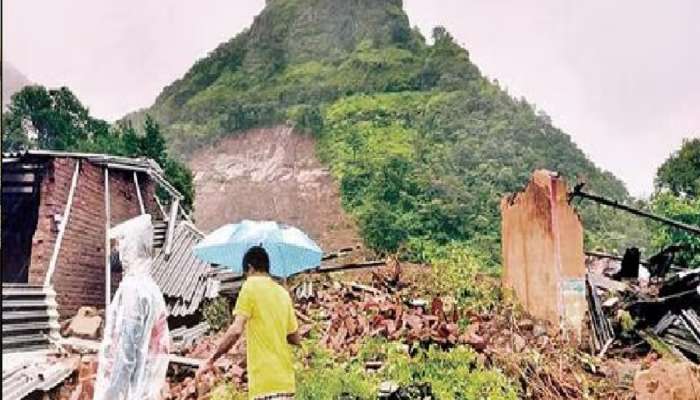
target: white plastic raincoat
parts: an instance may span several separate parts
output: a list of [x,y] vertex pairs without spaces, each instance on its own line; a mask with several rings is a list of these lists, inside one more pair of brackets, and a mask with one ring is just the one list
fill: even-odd
[[167,324],[167,311],[161,291],[150,276],[152,256],[153,229],[150,215],[144,214],[110,229],[110,238],[117,240],[119,252],[119,256],[123,269],[123,278],[107,310],[104,336],[99,355],[99,361],[94,400],[151,400],[160,399],[167,370],[170,339]]

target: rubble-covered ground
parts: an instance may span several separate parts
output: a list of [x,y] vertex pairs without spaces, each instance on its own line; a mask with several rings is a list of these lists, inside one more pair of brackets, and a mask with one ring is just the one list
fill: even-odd
[[[700,367],[684,359],[679,352],[659,344],[666,336],[653,334],[655,327],[638,328],[649,323],[639,316],[628,321],[617,316],[639,302],[638,297],[654,300],[653,286],[646,285],[642,292],[629,282],[614,281],[600,268],[591,268],[590,273],[600,303],[599,316],[611,326],[615,339],[601,350],[594,324],[587,325],[578,339],[560,335],[555,328],[524,313],[509,296],[501,291],[499,278],[486,267],[485,261],[461,248],[442,254],[432,266],[404,264],[389,259],[383,268],[298,276],[287,283],[294,299],[303,340],[303,345],[295,349],[298,399],[520,399],[664,399],[684,400],[700,398]],[[206,322],[184,332],[180,329],[171,332],[178,361],[170,362],[164,400],[196,399],[229,400],[246,398],[245,341],[241,340],[219,361],[214,371],[195,382],[196,362],[212,354],[230,319],[230,304],[220,298],[205,308]],[[50,399],[91,399],[96,367],[94,338],[90,347],[75,340],[64,346],[66,362],[82,352],[76,372],[47,394]],[[670,322],[664,322],[665,330],[674,329]],[[209,326],[214,328],[198,338]]]
[[[304,344],[295,351],[297,363],[297,399],[373,399],[385,393],[384,398],[409,399],[433,398],[442,399],[507,399],[526,398],[549,399],[634,399],[635,379],[639,372],[657,364],[659,357],[654,351],[643,356],[636,353],[606,358],[592,357],[587,334],[579,341],[557,335],[552,327],[528,317],[501,292],[498,277],[482,272],[479,259],[461,251],[456,251],[440,263],[432,266],[402,265],[392,262],[380,270],[299,277],[289,284],[295,298]],[[223,400],[245,398],[245,344],[239,342],[227,357],[220,361],[218,370],[196,383],[191,372],[171,373],[169,399],[211,398]],[[184,351],[184,355],[197,358],[210,354],[221,334],[203,337],[196,345]],[[658,384],[659,378],[647,370],[647,379]]]

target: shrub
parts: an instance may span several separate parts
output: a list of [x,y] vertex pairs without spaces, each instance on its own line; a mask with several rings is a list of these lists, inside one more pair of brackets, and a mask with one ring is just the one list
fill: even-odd
[[477,312],[491,310],[499,304],[501,299],[500,286],[494,283],[496,268],[489,257],[462,243],[455,242],[447,246],[434,246],[425,250],[424,256],[431,262],[433,275],[435,276],[433,288],[435,295],[450,294],[455,297],[458,305],[462,307],[467,307]]
[[226,298],[218,297],[205,305],[203,309],[203,316],[212,329],[216,331],[227,328],[232,322],[232,312],[230,303]]
[[431,346],[428,350],[421,350],[416,356],[410,357],[401,350],[390,351],[388,367],[386,372],[387,378],[391,379],[402,385],[414,383],[429,383],[436,398],[442,400],[480,399],[503,400],[517,399],[519,393],[514,383],[499,370],[486,368],[478,362],[475,352],[467,347],[457,347],[448,351],[443,351]]

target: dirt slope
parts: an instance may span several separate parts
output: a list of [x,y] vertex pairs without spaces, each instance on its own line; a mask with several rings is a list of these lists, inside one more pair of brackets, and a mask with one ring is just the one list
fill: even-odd
[[200,149],[191,158],[189,164],[194,174],[196,187],[195,214],[196,223],[202,230],[209,231],[225,223],[236,222],[242,219],[275,220],[296,226],[304,230],[327,251],[331,251],[360,243],[356,228],[350,217],[345,214],[341,208],[337,184],[315,156],[315,140],[310,136],[298,133],[288,126],[278,126],[273,128],[255,129],[225,138],[213,146]]

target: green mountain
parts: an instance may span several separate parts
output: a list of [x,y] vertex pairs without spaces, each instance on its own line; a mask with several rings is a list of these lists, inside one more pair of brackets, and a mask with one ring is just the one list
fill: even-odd
[[[629,198],[624,185],[611,174],[598,169],[572,141],[570,137],[554,126],[548,118],[523,99],[516,99],[484,76],[444,28],[435,28],[429,43],[417,29],[411,29],[400,0],[268,0],[252,26],[196,62],[184,76],[164,89],[148,112],[162,124],[171,147],[184,154],[220,138],[249,128],[289,123],[318,137],[318,152],[340,183],[343,205],[357,218],[365,241],[376,249],[386,251],[405,249],[417,255],[453,241],[469,243],[498,255],[499,219],[498,203],[502,194],[522,188],[534,169],[543,167],[587,180],[589,189],[623,201]],[[630,225],[598,209],[583,207],[591,245],[624,246],[630,239]],[[137,119],[145,112],[129,117]]]

